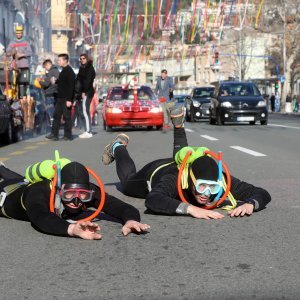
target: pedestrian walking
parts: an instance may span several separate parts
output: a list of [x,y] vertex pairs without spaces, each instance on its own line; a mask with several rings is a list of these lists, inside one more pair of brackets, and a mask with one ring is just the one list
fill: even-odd
[[174,86],[173,79],[167,75],[168,73],[166,69],[161,70],[161,75],[162,76],[158,77],[156,86],[155,90],[161,103],[163,109],[164,115],[164,128],[169,128],[170,118],[170,116],[168,108],[168,101],[170,101],[170,96],[173,92]]
[[297,112],[297,96],[295,95],[293,96],[292,105],[292,110],[293,112]]
[[291,113],[292,111],[292,98],[290,93],[288,93],[288,95],[286,97],[285,110],[287,113]]
[[62,115],[64,119],[64,140],[72,140],[72,131],[71,112],[74,100],[75,73],[69,64],[69,58],[68,54],[60,54],[58,57],[58,65],[63,68],[57,80],[53,76],[51,79],[52,84],[57,83],[57,101],[55,107],[53,118],[53,122],[52,129],[50,134],[45,137],[48,139],[55,140],[59,140],[59,130],[61,122]]
[[91,102],[95,92],[93,84],[96,74],[92,62],[86,53],[80,55],[80,61],[81,65],[76,79],[80,82],[81,92],[81,101],[79,101],[79,108],[80,116],[83,121],[85,131],[78,137],[82,138],[92,138],[91,125],[91,121],[90,108]]
[[275,96],[273,92],[270,99],[271,105],[271,111],[274,112],[275,110]]
[[57,95],[57,85],[56,83],[52,84],[51,79],[53,77],[57,80],[59,76],[59,72],[58,68],[54,65],[50,59],[46,59],[43,63],[43,66],[46,71],[45,75],[39,82],[45,93],[46,103],[47,114],[48,114],[50,121],[50,126],[52,126],[53,120],[54,109],[56,101]]

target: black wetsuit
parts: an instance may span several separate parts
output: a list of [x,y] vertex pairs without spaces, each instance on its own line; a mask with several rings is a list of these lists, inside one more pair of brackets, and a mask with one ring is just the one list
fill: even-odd
[[[123,193],[129,196],[146,199],[145,206],[154,213],[163,214],[174,215],[181,202],[177,189],[178,168],[173,158],[163,159],[154,161],[143,167],[140,171],[136,172],[136,167],[127,150],[126,147],[120,146],[115,149],[114,155],[116,162],[116,169],[123,188]],[[255,201],[255,211],[262,210],[271,201],[271,197],[267,191],[261,188],[257,187],[231,176],[231,194],[239,201],[247,203],[253,200]],[[184,128],[178,129],[174,128],[174,146],[173,157],[182,148],[188,145]],[[193,196],[189,191],[185,191],[185,197],[190,203],[196,206],[200,206],[195,200]],[[151,191],[149,191],[147,182],[153,173],[159,166],[172,162],[174,162],[158,170],[152,178]]]
[[[6,197],[2,211],[0,211],[0,215],[20,220],[30,221],[35,228],[40,231],[49,234],[55,235],[68,236],[67,230],[70,223],[66,221],[68,219],[79,220],[87,216],[87,210],[83,210],[79,213],[70,215],[64,211],[61,218],[54,213],[51,213],[49,208],[50,192],[50,181],[45,180],[28,186],[24,185]],[[110,195],[106,195],[106,200],[102,211],[107,214],[113,217],[121,220],[124,225],[129,220],[140,221],[140,215],[138,210],[132,206]],[[3,190],[3,188],[14,183],[22,182],[25,178],[0,165],[0,178],[6,178],[6,180],[0,182],[0,194]],[[100,190],[98,186],[92,184],[92,188],[95,192],[94,197],[91,202],[87,203],[86,208],[93,207],[98,207]]]

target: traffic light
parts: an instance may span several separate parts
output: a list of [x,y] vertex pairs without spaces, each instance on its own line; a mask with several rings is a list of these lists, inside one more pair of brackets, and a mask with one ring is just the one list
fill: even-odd
[[219,62],[219,52],[215,52],[215,64],[218,64]]
[[275,89],[278,89],[279,87],[279,81],[277,79],[275,82]]

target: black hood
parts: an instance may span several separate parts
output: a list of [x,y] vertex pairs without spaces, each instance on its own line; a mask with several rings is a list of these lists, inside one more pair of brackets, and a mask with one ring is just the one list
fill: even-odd
[[89,179],[89,174],[86,168],[81,164],[77,162],[72,162],[63,167],[61,173],[61,178],[62,184],[65,184],[70,186],[71,187],[75,185],[77,185],[81,187],[81,188],[85,188],[89,189],[90,184]]
[[194,175],[196,179],[198,179],[216,181],[218,180],[218,166],[214,159],[208,156],[204,156],[197,158],[192,164],[190,168],[191,168]]

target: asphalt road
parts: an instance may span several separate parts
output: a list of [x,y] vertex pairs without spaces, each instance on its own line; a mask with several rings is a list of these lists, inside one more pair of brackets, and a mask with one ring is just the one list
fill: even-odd
[[[271,115],[268,126],[233,125],[215,126],[202,122],[186,125],[190,145],[208,147],[214,151],[222,150],[232,174],[246,181],[265,188],[272,194],[272,200],[266,209],[249,217],[233,219],[229,217],[219,220],[199,220],[188,217],[173,217],[145,214],[143,200],[123,196],[115,187],[118,180],[115,170],[115,164],[105,167],[99,162],[103,148],[118,132],[105,133],[100,127],[96,127],[94,137],[89,140],[76,139],[72,142],[49,142],[40,137],[0,148],[0,157],[10,169],[23,173],[29,164],[52,157],[55,149],[59,149],[62,155],[81,162],[96,170],[106,184],[107,191],[134,205],[140,210],[143,221],[151,225],[151,230],[147,235],[122,237],[120,224],[105,219],[100,221],[103,237],[102,241],[89,241],[45,235],[34,230],[29,223],[0,218],[0,258],[1,262],[0,285],[0,299],[228,299],[300,299],[300,199],[300,163],[299,159],[300,139],[300,117],[276,115]],[[138,167],[154,159],[171,156],[172,150],[172,130],[166,133],[132,130],[127,132],[131,139],[128,148]]]

